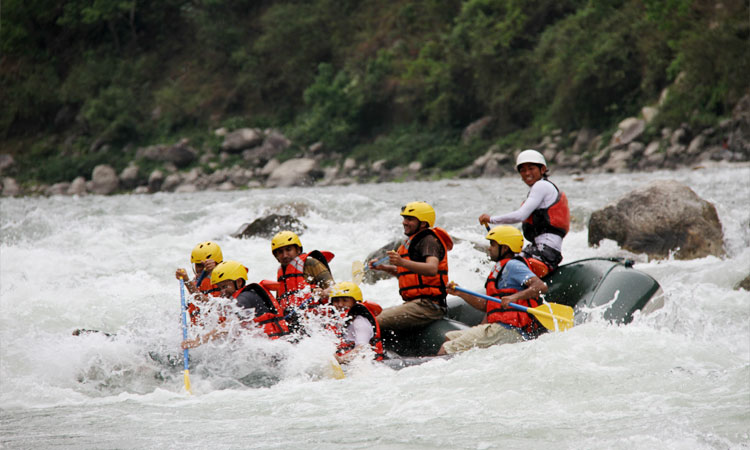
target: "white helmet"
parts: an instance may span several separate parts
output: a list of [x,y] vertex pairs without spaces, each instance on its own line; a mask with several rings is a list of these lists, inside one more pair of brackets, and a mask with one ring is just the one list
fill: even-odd
[[543,155],[539,152],[530,148],[519,153],[517,157],[516,166],[517,171],[520,165],[526,163],[541,164],[546,168],[547,166],[546,161]]

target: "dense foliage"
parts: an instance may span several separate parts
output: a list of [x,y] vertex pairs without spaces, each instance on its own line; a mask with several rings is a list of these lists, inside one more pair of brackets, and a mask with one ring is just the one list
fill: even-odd
[[123,165],[136,146],[190,137],[200,146],[215,127],[270,126],[281,128],[302,145],[322,140],[328,150],[365,159],[389,158],[395,164],[418,158],[427,166],[456,169],[487,149],[487,145],[460,142],[460,130],[483,116],[494,116],[487,143],[512,136],[530,140],[552,129],[574,130],[584,127],[605,131],[626,116],[637,115],[641,106],[656,103],[664,87],[672,86],[656,123],[660,126],[687,122],[701,128],[726,115],[748,88],[750,23],[746,0],[436,0],[379,2],[371,0],[163,0],[156,2],[140,0],[6,0],[2,2],[0,92],[0,151],[15,154],[24,177],[48,181],[68,180],[102,161]]

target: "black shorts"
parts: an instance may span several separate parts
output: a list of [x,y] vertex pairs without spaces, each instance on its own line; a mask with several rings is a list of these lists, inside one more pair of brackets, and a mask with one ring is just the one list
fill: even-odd
[[530,244],[521,251],[520,255],[524,257],[536,259],[541,261],[544,263],[550,268],[550,272],[556,270],[562,260],[562,256],[560,252],[544,244]]

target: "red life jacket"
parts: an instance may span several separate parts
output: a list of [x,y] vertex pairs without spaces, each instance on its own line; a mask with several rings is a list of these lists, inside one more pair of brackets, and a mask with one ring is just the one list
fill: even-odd
[[453,247],[452,239],[444,229],[435,227],[421,231],[412,236],[398,248],[397,252],[403,259],[419,262],[425,262],[427,258],[416,253],[415,249],[419,241],[430,234],[436,236],[443,247],[444,254],[438,265],[438,273],[433,276],[420,275],[401,266],[397,267],[397,273],[399,284],[399,292],[404,301],[421,298],[427,298],[444,306],[446,295],[446,286],[448,282],[448,261],[447,254]]
[[558,193],[557,198],[553,204],[546,208],[541,208],[537,209],[523,222],[522,227],[524,237],[530,242],[534,242],[535,238],[542,234],[549,233],[564,237],[569,230],[570,224],[570,212],[566,195],[557,188],[557,186],[550,182],[554,186]]
[[[488,323],[503,323],[518,328],[531,335],[538,335],[539,327],[538,322],[531,317],[528,313],[514,309],[509,308],[505,308],[499,303],[487,301],[486,307],[487,319]],[[487,295],[500,299],[505,296],[518,292],[518,290],[513,288],[497,289],[497,280],[501,278],[502,272],[505,266],[511,259],[509,258],[497,262],[489,275],[485,284],[486,294]],[[533,308],[539,305],[538,299],[527,299],[514,302],[519,305]],[[512,258],[522,261],[528,266],[529,262],[524,258],[518,257]]]
[[251,320],[262,327],[264,332],[272,339],[277,339],[281,336],[289,334],[289,330],[278,303],[271,293],[266,288],[259,284],[252,283],[246,285],[241,289],[237,291],[233,294],[233,298],[237,298],[244,290],[252,290],[262,298],[267,306],[271,311],[255,317]]
[[312,289],[318,286],[314,284],[308,283],[304,274],[304,268],[307,257],[312,257],[324,264],[330,272],[330,268],[328,262],[333,259],[334,254],[329,252],[323,252],[315,250],[309,253],[304,253],[299,255],[285,266],[280,266],[277,272],[277,279],[281,284],[278,291],[278,299],[282,310],[286,310],[291,307],[298,307],[308,300],[312,298]]
[[[369,321],[373,328],[374,333],[370,343],[372,349],[375,354],[375,360],[383,360],[384,353],[379,324],[376,317],[382,309],[379,305],[365,301],[356,303],[349,310],[347,314],[347,324],[351,323],[357,316],[363,316]],[[355,347],[355,343],[342,341],[345,331],[345,326],[339,333],[341,341],[337,348],[336,354],[340,356],[352,351]]]

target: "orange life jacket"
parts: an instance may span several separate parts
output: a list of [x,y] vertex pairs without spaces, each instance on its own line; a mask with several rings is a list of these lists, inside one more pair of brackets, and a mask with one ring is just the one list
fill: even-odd
[[[374,332],[373,337],[370,341],[371,348],[375,354],[375,360],[383,360],[384,356],[384,352],[381,337],[380,327],[376,317],[382,309],[379,305],[365,301],[356,303],[349,310],[347,314],[347,324],[354,320],[358,316],[363,316],[369,321],[373,328]],[[338,346],[336,354],[341,356],[351,351],[355,348],[355,343],[343,341],[345,326],[339,333],[342,340]]]
[[272,339],[277,339],[281,336],[289,334],[289,330],[278,303],[271,293],[264,287],[260,284],[252,283],[246,285],[241,289],[237,291],[233,294],[233,298],[237,298],[244,290],[252,290],[262,298],[267,306],[271,311],[255,317],[251,321],[262,327],[264,332]]
[[334,254],[329,252],[323,252],[315,250],[309,253],[304,253],[299,255],[285,266],[280,266],[277,272],[277,281],[281,283],[277,292],[280,305],[283,311],[293,307],[298,307],[312,298],[312,289],[318,286],[307,282],[304,273],[305,262],[308,257],[312,257],[323,263],[330,270],[328,262],[333,259]]
[[550,182],[554,186],[558,193],[556,201],[548,207],[536,209],[522,224],[523,235],[528,241],[533,242],[536,237],[542,234],[549,233],[564,237],[569,230],[570,224],[570,214],[567,197],[557,186]]
[[[530,335],[536,335],[539,331],[539,324],[528,313],[514,309],[509,308],[505,308],[499,303],[487,301],[486,305],[487,321],[490,323],[503,323],[519,329]],[[500,278],[505,265],[512,259],[508,258],[497,262],[490,273],[485,284],[486,294],[487,295],[500,299],[505,296],[518,292],[518,290],[513,288],[497,289],[497,280]],[[514,302],[519,305],[533,308],[539,305],[538,299],[527,299]],[[529,262],[524,258],[518,257],[512,258],[522,261],[528,266]]]
[[215,297],[221,296],[221,292],[217,285],[212,284],[210,279],[210,275],[203,278],[198,288],[200,292],[207,295],[209,294]]
[[419,262],[425,262],[427,258],[416,253],[415,249],[418,242],[428,235],[436,236],[444,249],[444,254],[438,265],[438,273],[433,276],[420,275],[401,266],[397,267],[397,273],[399,284],[399,292],[404,301],[421,298],[427,298],[445,307],[446,287],[448,280],[448,261],[447,254],[453,247],[452,240],[446,231],[441,228],[437,227],[421,231],[413,235],[396,250],[403,259]]

